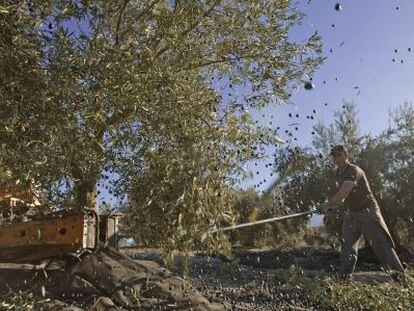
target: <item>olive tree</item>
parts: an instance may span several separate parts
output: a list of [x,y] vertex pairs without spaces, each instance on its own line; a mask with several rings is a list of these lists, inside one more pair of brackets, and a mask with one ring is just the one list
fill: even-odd
[[[128,213],[128,229],[142,240],[154,239],[166,248],[178,246],[189,248],[196,232],[202,232],[224,220],[231,221],[228,191],[243,162],[261,156],[260,145],[275,142],[274,134],[254,125],[246,108],[256,109],[288,99],[295,87],[321,63],[321,43],[316,33],[303,43],[291,42],[288,36],[290,29],[299,24],[304,16],[284,0],[260,1],[178,1],[125,1],[3,1],[0,10],[0,48],[3,56],[0,62],[0,68],[4,75],[0,88],[1,166],[10,170],[10,179],[29,184],[33,180],[42,187],[47,199],[55,205],[68,208],[96,208],[97,183],[108,178],[113,181],[113,194],[120,195],[129,194]],[[228,89],[239,90],[240,96],[225,95],[214,81],[229,81]]]

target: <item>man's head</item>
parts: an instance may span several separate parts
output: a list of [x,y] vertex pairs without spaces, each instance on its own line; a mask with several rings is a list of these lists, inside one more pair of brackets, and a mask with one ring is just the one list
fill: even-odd
[[332,160],[337,167],[342,167],[346,165],[349,161],[349,156],[348,151],[345,146],[341,145],[339,145],[333,147],[330,152],[330,157],[331,155]]

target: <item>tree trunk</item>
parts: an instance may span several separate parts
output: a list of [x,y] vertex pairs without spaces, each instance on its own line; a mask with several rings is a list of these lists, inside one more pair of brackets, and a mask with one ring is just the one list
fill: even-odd
[[93,210],[97,209],[96,202],[97,192],[96,187],[97,189],[97,184],[96,180],[87,180],[81,179],[75,181],[74,185],[75,203],[75,208],[78,209],[85,208]]

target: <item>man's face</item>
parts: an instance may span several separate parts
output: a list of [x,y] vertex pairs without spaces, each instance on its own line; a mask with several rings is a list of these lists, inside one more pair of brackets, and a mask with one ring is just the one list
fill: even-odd
[[349,156],[342,152],[336,152],[331,155],[331,158],[334,164],[338,167],[342,167],[347,163],[348,157]]

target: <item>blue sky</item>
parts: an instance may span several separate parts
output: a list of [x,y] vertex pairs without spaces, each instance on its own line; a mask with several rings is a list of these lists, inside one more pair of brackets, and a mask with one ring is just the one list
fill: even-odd
[[[334,111],[341,108],[344,100],[354,102],[357,106],[362,132],[377,135],[389,126],[389,111],[406,102],[414,102],[414,20],[414,1],[408,0],[395,1],[385,0],[353,0],[341,1],[321,0],[307,1],[294,1],[294,5],[307,15],[301,26],[292,31],[291,40],[300,41],[317,31],[322,38],[326,60],[313,77],[314,89],[310,91],[303,89],[293,96],[292,104],[270,107],[254,114],[261,125],[268,125],[271,121],[273,127],[280,126],[279,133],[283,135],[286,129],[292,129],[291,123],[300,122],[296,137],[298,145],[310,145],[312,126],[321,120],[326,123],[332,122]],[[277,177],[271,175],[271,167],[266,167],[265,163],[274,162],[271,155],[268,160],[251,164],[245,167],[252,172],[254,177],[241,183],[242,188],[256,187],[261,191],[267,189]],[[320,225],[322,217],[318,215],[311,219],[311,225]],[[289,118],[289,113],[299,113],[301,119]],[[335,3],[340,3],[343,8],[339,11],[335,10]],[[307,115],[312,115],[314,119],[306,119]],[[270,156],[273,149],[269,148]]]
[[[292,31],[291,40],[300,41],[317,31],[322,38],[326,60],[313,77],[314,89],[310,91],[303,89],[293,96],[292,104],[277,107],[273,106],[255,114],[260,123],[265,125],[272,121],[273,127],[280,126],[279,133],[283,136],[284,130],[293,128],[287,125],[299,121],[297,143],[303,145],[310,144],[312,126],[321,120],[328,124],[332,119],[334,112],[342,106],[344,100],[354,101],[358,109],[362,132],[376,135],[388,127],[389,121],[389,111],[406,102],[413,102],[414,94],[414,33],[410,30],[414,28],[414,1],[364,0],[350,0],[341,2],[342,10],[335,10],[336,1],[325,0],[299,1],[294,5],[307,15],[301,26]],[[260,190],[266,189],[275,177],[270,177],[271,169],[265,167],[265,163],[273,162],[271,156],[268,161],[249,166],[253,172],[254,178],[243,182],[244,187],[258,186]],[[300,119],[288,117],[289,113],[299,113]],[[314,115],[314,120],[306,119],[306,115]],[[318,113],[313,113],[314,108]]]

